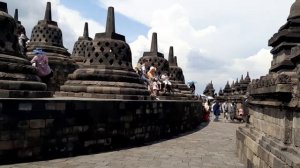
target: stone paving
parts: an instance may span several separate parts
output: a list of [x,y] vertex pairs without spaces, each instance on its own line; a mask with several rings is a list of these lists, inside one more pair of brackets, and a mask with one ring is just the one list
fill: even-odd
[[99,154],[67,158],[45,161],[0,166],[0,168],[222,168],[243,168],[244,166],[239,161],[235,152],[235,130],[244,124],[227,122],[222,120],[218,122],[211,122],[207,125],[203,124],[196,131],[188,133],[172,139],[153,143],[146,146],[103,153]]

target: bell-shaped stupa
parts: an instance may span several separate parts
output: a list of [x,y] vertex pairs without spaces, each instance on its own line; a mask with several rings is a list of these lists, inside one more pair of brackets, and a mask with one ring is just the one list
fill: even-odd
[[169,64],[170,80],[173,86],[174,91],[175,90],[178,89],[180,92],[186,96],[191,97],[193,96],[193,94],[189,87],[185,84],[185,80],[184,75],[182,70],[183,69],[179,67],[177,62],[177,58],[178,57],[174,56],[174,51],[173,46],[170,46],[169,51],[169,55],[168,60]]
[[49,60],[49,64],[52,70],[54,75],[51,79],[48,84],[48,90],[57,91],[62,84],[67,80],[67,75],[79,67],[78,66],[75,61],[70,58],[70,54],[67,50],[63,45],[62,30],[58,27],[57,22],[52,20],[51,3],[47,2],[46,10],[44,19],[39,21],[37,25],[33,28],[30,41],[27,48],[27,55],[30,59],[34,56],[32,52],[35,48],[40,48],[44,50],[47,54]]
[[132,69],[132,59],[130,47],[126,42],[124,36],[116,33],[115,29],[114,8],[109,6],[106,27],[106,32],[102,33],[97,33],[93,41],[88,43],[83,61],[84,63],[82,67],[78,69],[73,73],[69,75],[68,79],[62,87],[61,85],[61,91],[56,93],[59,96],[82,97],[94,98],[115,99],[137,99],[141,100],[150,99],[149,92],[146,87],[140,79],[137,73]]
[[84,30],[83,35],[82,37],[81,35],[75,43],[73,48],[73,52],[71,56],[71,58],[73,58],[79,66],[83,64],[84,57],[86,50],[87,46],[92,40],[93,39],[89,37],[89,32],[88,25],[87,21],[84,26]]
[[18,42],[17,31],[17,24],[14,18],[7,13],[7,4],[3,2],[0,2],[0,65],[0,98],[28,98],[49,97],[53,96],[51,92],[45,91],[47,88],[46,84],[42,83],[40,79],[36,74],[36,68],[32,66],[30,62],[27,57],[21,54]]
[[142,65],[145,60],[149,62],[148,63],[145,68],[149,70],[150,66],[154,66],[156,67],[156,71],[157,75],[161,75],[164,72],[169,72],[169,62],[165,59],[163,54],[159,52],[158,53],[157,37],[157,33],[153,33],[152,36],[151,47],[149,52],[145,52],[143,53],[143,57],[140,58],[138,62]]

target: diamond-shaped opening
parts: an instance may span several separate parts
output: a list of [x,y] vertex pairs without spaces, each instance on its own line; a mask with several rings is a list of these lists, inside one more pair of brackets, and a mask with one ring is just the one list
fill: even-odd
[[106,53],[103,55],[107,58],[110,56],[108,55],[110,54]]
[[97,51],[95,54],[95,57],[98,57],[99,55],[99,53]]
[[105,44],[106,46],[110,46],[108,45],[111,43],[107,42]]
[[92,51],[95,51],[95,47],[92,47]]
[[90,59],[90,63],[93,63],[94,59]]
[[109,62],[111,66],[114,62],[114,61],[112,58]]
[[103,52],[104,50],[104,48],[102,47],[100,47],[100,51]]
[[98,42],[97,45],[100,46],[101,44],[101,42]]
[[119,49],[118,52],[119,54],[122,53],[122,49]]
[[118,64],[121,65],[122,63],[121,59],[120,61],[119,59]]
[[99,60],[99,63],[102,63],[103,61],[101,57]]

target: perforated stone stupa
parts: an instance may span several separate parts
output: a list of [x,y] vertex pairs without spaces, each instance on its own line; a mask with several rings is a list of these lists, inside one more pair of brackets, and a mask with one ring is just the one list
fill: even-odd
[[40,82],[40,78],[36,74],[36,69],[32,66],[27,57],[21,54],[20,49],[18,45],[18,38],[16,33],[18,28],[15,20],[7,12],[7,4],[3,2],[0,2],[0,65],[0,98],[27,98],[46,97],[51,97],[53,93],[45,91],[47,87],[44,83]]
[[55,21],[52,21],[51,7],[51,3],[47,1],[47,5],[44,20],[40,20],[37,25],[33,28],[30,41],[28,45],[27,51],[27,55],[30,59],[34,56],[31,52],[36,48],[40,48],[44,50],[47,54],[49,60],[49,64],[54,73],[53,77],[48,84],[48,90],[54,91],[59,90],[59,88],[67,79],[67,75],[75,70],[78,66],[75,61],[70,58],[70,54],[67,50],[63,45],[62,32]]
[[125,36],[115,33],[115,29],[114,8],[109,6],[106,27],[106,32],[102,33],[97,33],[93,41],[89,42],[84,57],[84,65],[73,73],[69,75],[68,80],[61,88],[61,92],[58,92],[57,95],[64,96],[73,96],[95,98],[118,99],[149,99],[149,93],[146,86],[143,83],[132,67],[132,60],[130,46],[125,42]]
[[169,49],[169,55],[168,60],[169,64],[170,80],[172,84],[174,89],[178,89],[181,93],[185,95],[185,96],[192,97],[193,95],[189,87],[185,84],[185,80],[184,75],[182,70],[183,69],[179,67],[177,62],[177,58],[178,57],[174,56],[174,50],[172,45]]
[[83,35],[82,37],[81,35],[75,43],[73,49],[73,54],[72,52],[71,58],[73,58],[79,66],[83,64],[84,57],[86,50],[87,46],[92,40],[93,39],[89,37],[88,23],[86,22],[84,26],[84,30]]
[[146,69],[149,69],[151,65],[152,66],[156,66],[157,71],[156,71],[159,76],[162,72],[169,72],[169,62],[165,59],[163,54],[159,52],[158,53],[157,37],[157,33],[153,33],[152,35],[151,48],[149,52],[145,52],[143,53],[143,57],[140,58],[138,62],[141,64],[142,64],[144,60],[148,60],[149,64],[147,65]]

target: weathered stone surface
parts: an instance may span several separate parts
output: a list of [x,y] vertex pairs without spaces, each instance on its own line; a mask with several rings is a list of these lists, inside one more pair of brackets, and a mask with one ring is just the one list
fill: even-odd
[[[262,167],[266,166],[271,167],[296,167],[300,164],[299,145],[299,107],[300,109],[299,102],[299,64],[299,51],[300,37],[298,32],[300,31],[299,21],[300,17],[299,13],[300,1],[296,0],[296,1],[291,8],[291,11],[286,24],[280,28],[278,32],[269,40],[269,45],[273,47],[271,51],[273,58],[269,74],[263,76],[259,79],[252,80],[252,81],[248,88],[250,95],[249,101],[250,121],[248,127],[240,128],[237,132],[238,150],[241,155],[240,157],[243,158],[247,157],[245,150],[251,146],[250,144],[256,144],[253,150],[253,155],[256,155],[259,162],[249,160],[249,165],[259,163],[257,167]],[[250,140],[247,143],[244,139]]]
[[[0,120],[0,164],[11,162],[41,159],[46,159],[92,153],[104,151],[142,144],[181,133],[196,128],[201,122],[203,113],[203,109],[199,101],[166,101],[160,101],[158,102],[150,100],[133,101],[123,100],[112,100],[78,99],[50,98],[52,99],[2,99],[1,101],[3,110],[0,114],[7,116]],[[32,104],[31,110],[25,111],[18,108],[22,104]],[[76,106],[80,106],[85,108],[76,108]]]
[[0,38],[0,97],[48,97],[52,96],[52,92],[46,92],[47,86],[41,82],[40,78],[36,74],[36,68],[31,66],[31,64],[27,58],[27,57],[21,54],[18,42],[18,38],[16,33],[18,28],[15,19],[10,16],[7,12],[7,7],[6,3],[0,2],[1,7],[0,14],[1,29]]
[[44,20],[40,20],[37,25],[33,28],[30,41],[27,48],[27,55],[31,60],[34,56],[32,52],[35,48],[40,48],[44,50],[47,54],[49,60],[49,64],[53,72],[53,76],[47,85],[48,85],[48,90],[55,91],[59,90],[60,86],[67,80],[67,75],[79,67],[75,62],[75,61],[70,58],[70,54],[67,50],[63,45],[62,32],[55,21],[52,21],[51,7],[51,3],[49,1],[46,8]]

